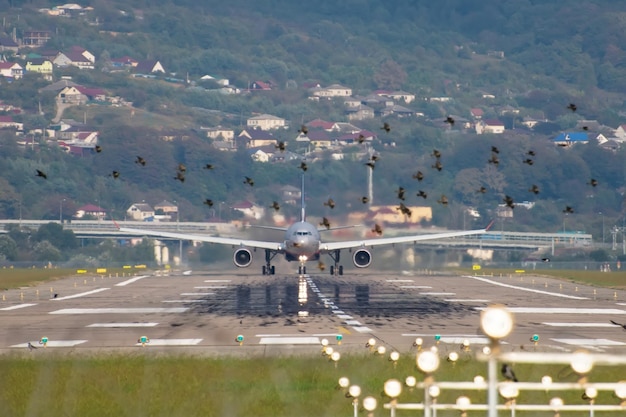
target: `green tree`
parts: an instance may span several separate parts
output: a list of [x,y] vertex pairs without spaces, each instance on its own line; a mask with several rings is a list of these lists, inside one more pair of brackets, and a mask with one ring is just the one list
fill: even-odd
[[0,260],[7,260],[12,261],[16,259],[17,255],[17,245],[15,241],[11,237],[7,235],[0,235]]

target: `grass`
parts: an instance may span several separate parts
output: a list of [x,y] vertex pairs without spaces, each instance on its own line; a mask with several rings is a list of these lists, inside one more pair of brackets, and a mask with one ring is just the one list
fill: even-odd
[[[395,378],[403,382],[407,375],[415,375],[419,381],[424,378],[416,369],[414,355],[403,355],[395,367],[386,358],[361,354],[345,354],[336,366],[322,356],[284,357],[240,359],[234,358],[206,358],[187,356],[155,356],[147,349],[136,355],[116,355],[93,357],[54,356],[53,352],[36,350],[27,356],[15,355],[0,357],[0,415],[10,417],[37,415],[49,417],[65,416],[98,417],[182,416],[187,417],[239,416],[272,417],[314,417],[349,415],[352,411],[351,401],[337,386],[338,378],[345,376],[362,388],[362,397],[372,395],[380,402],[375,415],[387,415],[381,404],[388,402],[382,395],[384,380]],[[456,380],[471,381],[476,374],[486,376],[486,364],[463,356],[455,365],[444,361],[435,375],[435,379],[450,381]],[[518,364],[514,368],[520,380],[538,382],[543,375],[550,374],[555,382],[576,381],[568,367]],[[552,396],[560,396],[566,404],[583,404],[582,390],[553,393],[523,391],[518,399],[518,404],[529,403],[546,404]],[[443,389],[439,403],[454,403],[459,394],[468,395],[474,404],[486,403],[486,393],[481,391],[462,392]],[[609,367],[596,367],[590,376],[591,381],[617,381],[623,377],[623,370]],[[410,390],[405,387],[398,401],[402,403],[424,401],[421,389]],[[596,404],[618,404],[611,392],[601,391]],[[519,416],[552,416],[554,413],[526,412],[518,411]],[[458,412],[439,411],[439,417],[458,416]],[[416,415],[415,411],[398,411],[399,416]],[[477,412],[468,416],[485,414]],[[624,415],[618,413],[602,415]]]
[[[3,290],[34,286],[44,282],[52,281],[66,277],[77,275],[78,273],[76,268],[67,269],[43,268],[4,268],[0,270],[0,291]],[[107,274],[125,273],[128,274],[137,271],[133,269],[111,268],[107,268]],[[88,274],[96,274],[96,269],[93,268],[85,270]]]

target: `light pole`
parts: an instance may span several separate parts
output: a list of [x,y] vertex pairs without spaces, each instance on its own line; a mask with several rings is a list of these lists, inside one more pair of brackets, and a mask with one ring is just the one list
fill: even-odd
[[59,217],[61,225],[63,222],[63,202],[67,201],[66,200],[65,198],[61,200],[60,201],[60,213]]
[[602,219],[602,242],[604,245],[605,241],[605,230],[604,215],[601,211],[599,214],[601,215]]

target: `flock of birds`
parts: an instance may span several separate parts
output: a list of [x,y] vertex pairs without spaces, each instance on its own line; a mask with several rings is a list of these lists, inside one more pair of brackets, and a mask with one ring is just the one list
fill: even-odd
[[[402,214],[410,218],[413,213],[405,204],[407,190],[400,186],[396,192],[399,203],[396,209]],[[431,168],[439,172],[443,171],[442,153],[435,148],[431,154],[434,159]],[[186,178],[187,168],[184,163],[179,163],[175,171],[174,180],[184,183]],[[500,150],[495,146],[491,146],[491,155],[487,162],[497,168],[500,163]],[[373,170],[380,159],[380,155],[376,153],[371,153],[368,159],[364,164]],[[536,153],[532,150],[528,150],[524,156],[523,163],[529,166],[533,166]],[[515,201],[511,196],[505,195],[503,199],[504,204],[512,210],[515,206]],[[412,175],[412,179],[422,182],[426,176],[423,171],[419,170]],[[440,205],[447,206],[449,202],[447,195],[443,194],[436,200]],[[143,167],[147,164],[146,159],[141,156],[136,156],[134,163]],[[253,178],[244,175],[243,184],[253,187],[255,183]],[[279,141],[275,146],[280,152],[284,152],[287,144],[283,141]],[[382,235],[382,228],[379,224],[375,224],[371,231],[377,235]],[[536,184],[532,184],[528,191],[536,195],[540,193],[540,189]],[[380,129],[387,133],[391,132],[392,128],[388,122],[384,122]],[[428,193],[420,188],[415,195],[424,199],[428,198]],[[331,225],[329,219],[324,217],[319,225],[330,229]],[[330,197],[323,205],[332,209],[337,205]],[[119,179],[122,174],[114,169],[108,176],[114,179]],[[36,176],[44,179],[48,178],[47,174],[40,169],[36,169]],[[448,116],[443,121],[453,127],[455,123],[454,117]],[[274,200],[269,207],[276,211],[280,210],[280,203]],[[306,135],[309,131],[307,125],[301,125],[298,133]],[[309,169],[306,161],[301,161],[299,167],[304,173]],[[574,213],[574,208],[568,205],[562,211],[567,214]],[[202,203],[210,207],[214,206],[214,201],[208,198]],[[573,102],[566,107],[573,112],[577,112],[577,107]],[[598,180],[591,178],[588,184],[594,187],[598,186]],[[476,192],[483,194],[488,192],[486,187],[481,186]],[[360,200],[362,204],[367,204],[370,199],[366,196],[362,196]],[[214,169],[214,164],[206,163],[203,168],[209,170]],[[357,143],[363,143],[365,138],[361,133],[357,139]],[[98,144],[95,148],[96,153],[101,153],[104,149]]]

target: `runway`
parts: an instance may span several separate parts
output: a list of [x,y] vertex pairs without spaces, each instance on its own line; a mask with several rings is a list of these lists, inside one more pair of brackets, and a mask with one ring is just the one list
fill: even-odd
[[[320,352],[323,339],[345,351],[364,351],[371,337],[380,346],[403,353],[416,349],[414,342],[418,337],[423,339],[425,347],[437,344],[444,350],[456,350],[466,338],[473,348],[489,343],[479,327],[481,309],[494,304],[503,304],[514,314],[514,331],[504,342],[504,349],[567,352],[583,347],[593,352],[626,352],[626,332],[609,321],[626,322],[626,292],[580,285],[548,278],[528,275],[498,276],[460,276],[438,273],[389,273],[371,270],[350,272],[342,277],[327,274],[263,276],[242,274],[239,270],[219,273],[198,271],[118,277],[100,276],[76,276],[33,287],[3,292],[0,302],[0,352],[26,351],[29,342],[39,349],[80,353],[149,349],[161,352],[185,352],[210,355],[276,355]],[[535,334],[540,338],[536,344],[529,339]],[[145,347],[138,341],[143,335],[146,339]]]

